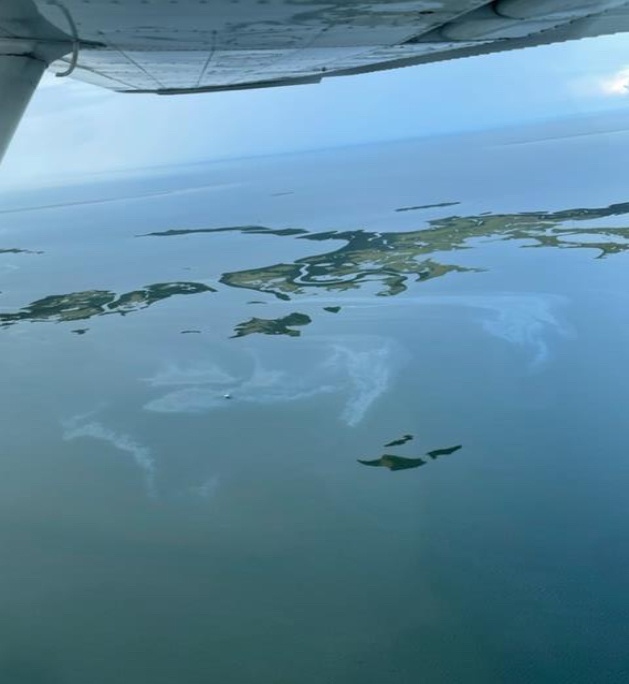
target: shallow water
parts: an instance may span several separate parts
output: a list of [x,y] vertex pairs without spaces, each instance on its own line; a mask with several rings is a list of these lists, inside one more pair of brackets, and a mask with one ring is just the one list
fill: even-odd
[[629,465],[625,455],[629,325],[628,304],[629,197],[624,181],[625,135],[615,135],[613,147],[603,135],[513,146],[487,136],[381,146],[186,168],[6,197],[0,221],[0,334],[5,362],[0,390],[0,546],[3,550],[0,596],[0,676],[12,684],[264,682],[414,683],[625,682],[629,608],[626,586]]

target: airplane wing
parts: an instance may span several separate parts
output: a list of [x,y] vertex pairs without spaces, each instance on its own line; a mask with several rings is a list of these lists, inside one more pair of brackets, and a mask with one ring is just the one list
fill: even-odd
[[[123,0],[116,2],[108,0],[33,0],[41,17],[60,31],[71,33],[74,24],[79,42],[75,78],[120,91],[168,94],[250,88],[318,82],[323,77],[367,72],[553,42],[629,30],[629,3],[625,0],[499,0],[492,2],[473,0],[382,0],[375,2],[356,0]],[[67,71],[72,55],[53,65],[53,69]]]

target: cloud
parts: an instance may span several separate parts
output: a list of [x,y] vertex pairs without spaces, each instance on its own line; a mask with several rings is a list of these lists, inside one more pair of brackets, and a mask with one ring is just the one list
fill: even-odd
[[629,94],[629,67],[624,67],[611,76],[602,79],[599,83],[600,92],[609,96],[625,96]]

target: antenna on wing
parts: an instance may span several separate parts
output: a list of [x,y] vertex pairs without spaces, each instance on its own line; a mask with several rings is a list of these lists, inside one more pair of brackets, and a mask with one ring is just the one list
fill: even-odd
[[77,65],[79,53],[80,43],[77,27],[69,10],[61,3],[57,0],[49,0],[47,4],[57,7],[64,15],[67,21],[72,39],[72,53],[68,68],[62,72],[55,73],[57,77],[65,77],[71,75]]

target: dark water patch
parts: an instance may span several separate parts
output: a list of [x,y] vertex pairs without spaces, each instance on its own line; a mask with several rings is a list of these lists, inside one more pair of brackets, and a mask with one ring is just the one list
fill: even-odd
[[0,680],[8,684],[62,684],[66,680],[56,668],[54,663],[40,661],[31,656],[24,655],[20,657],[10,656],[0,660]]
[[326,307],[323,307],[323,311],[324,310],[331,313],[335,313],[335,314],[340,312],[342,308],[341,306],[330,306]]

